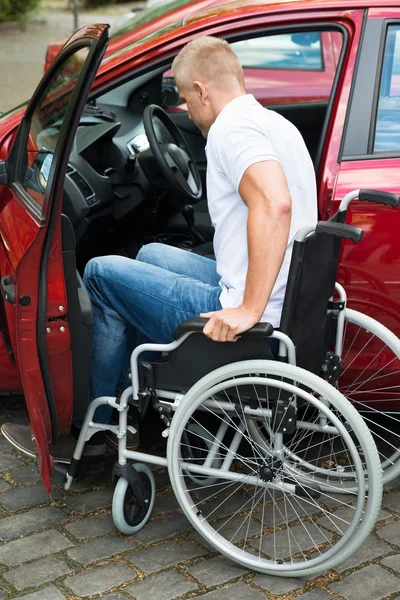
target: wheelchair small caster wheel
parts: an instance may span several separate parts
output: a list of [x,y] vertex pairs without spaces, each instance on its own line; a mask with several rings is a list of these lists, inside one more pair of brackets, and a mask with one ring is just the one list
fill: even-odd
[[141,478],[144,486],[146,506],[142,508],[137,505],[135,497],[127,479],[123,477],[120,477],[115,488],[112,504],[112,514],[115,525],[120,532],[129,535],[136,533],[146,524],[151,515],[154,504],[155,494],[155,483],[153,474],[149,467],[143,464],[139,463],[133,466]]

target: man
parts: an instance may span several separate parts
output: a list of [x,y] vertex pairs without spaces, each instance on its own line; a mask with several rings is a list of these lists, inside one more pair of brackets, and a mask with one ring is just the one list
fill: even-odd
[[[317,221],[316,183],[312,162],[300,133],[291,123],[275,112],[265,109],[245,91],[243,71],[238,59],[226,41],[211,37],[200,37],[186,45],[173,61],[173,73],[181,96],[187,104],[189,114],[207,140],[207,184],[209,212],[215,229],[214,246],[216,261],[179,249],[159,244],[151,244],[142,248],[135,260],[119,256],[98,257],[90,261],[86,267],[84,279],[92,301],[94,316],[93,345],[90,379],[91,399],[101,396],[115,396],[133,347],[146,341],[169,343],[176,326],[185,319],[199,316],[207,318],[203,333],[216,342],[235,342],[239,335],[261,321],[270,321],[275,328],[279,326],[294,237],[299,227]],[[101,407],[96,414],[96,421],[107,423],[111,416],[110,407]],[[130,440],[133,448],[137,440]]]

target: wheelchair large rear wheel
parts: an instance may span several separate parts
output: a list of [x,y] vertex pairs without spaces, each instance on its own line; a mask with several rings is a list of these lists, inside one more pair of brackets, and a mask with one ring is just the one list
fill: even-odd
[[400,340],[388,329],[375,320],[360,312],[346,308],[341,369],[340,376],[337,386],[340,392],[345,395],[362,416],[370,429],[378,451],[383,472],[383,484],[388,483],[400,474]]
[[[373,528],[381,504],[382,482],[379,459],[372,437],[362,418],[350,403],[330,384],[302,369],[273,361],[260,360],[235,363],[216,370],[206,376],[190,389],[178,407],[171,424],[167,453],[169,473],[174,491],[181,507],[192,524],[211,545],[234,561],[260,572],[284,576],[304,576],[322,572],[342,562],[360,546]],[[210,455],[201,460],[191,461],[187,447],[188,433],[195,422],[207,433],[207,441],[212,435],[216,441],[210,447]],[[265,434],[259,442],[249,433],[247,425],[249,418],[264,423]],[[355,491],[345,496],[336,496],[345,478],[350,479]],[[196,484],[189,472],[214,482],[206,486]],[[337,464],[338,448],[341,452],[342,464]],[[308,410],[310,418],[304,419],[302,415]],[[212,467],[218,457],[219,468]],[[328,442],[323,435],[330,433]],[[335,452],[335,462],[330,460]]]

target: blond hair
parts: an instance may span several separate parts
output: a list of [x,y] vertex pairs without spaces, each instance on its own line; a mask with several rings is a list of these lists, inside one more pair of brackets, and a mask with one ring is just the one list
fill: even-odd
[[186,89],[190,89],[194,81],[199,80],[205,83],[213,85],[221,89],[237,84],[244,88],[244,79],[243,70],[238,58],[230,46],[227,41],[215,37],[207,36],[203,36],[193,40],[183,47],[179,53],[175,58],[172,65],[173,74],[178,87]]

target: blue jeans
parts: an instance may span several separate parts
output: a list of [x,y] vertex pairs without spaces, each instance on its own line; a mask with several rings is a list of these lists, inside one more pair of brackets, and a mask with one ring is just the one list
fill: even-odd
[[[120,256],[107,256],[94,258],[87,264],[84,275],[84,282],[91,299],[94,318],[92,350],[90,373],[90,400],[103,396],[117,396],[119,382],[125,381],[124,374],[128,371],[131,352],[136,346],[145,342],[168,343],[172,341],[172,332],[183,321],[192,317],[198,317],[200,313],[222,309],[219,299],[221,290],[214,260],[167,245],[153,243],[145,246],[140,250],[135,260]],[[111,407],[103,406],[96,411],[95,420],[101,423],[108,423],[112,412]]]

